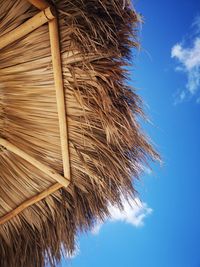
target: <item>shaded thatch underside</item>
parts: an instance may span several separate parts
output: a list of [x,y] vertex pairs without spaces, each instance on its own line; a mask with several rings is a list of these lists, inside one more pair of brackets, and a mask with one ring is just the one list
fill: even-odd
[[[141,171],[141,167],[149,157],[156,159],[157,155],[142,133],[137,122],[137,116],[142,114],[139,97],[124,82],[127,73],[123,67],[127,62],[131,47],[137,46],[133,37],[138,21],[138,17],[125,1],[115,0],[104,1],[96,0],[91,1],[85,0],[61,0],[55,2],[59,15],[62,57],[69,136],[70,158],[72,179],[69,187],[61,189],[45,199],[28,208],[6,223],[0,226],[0,267],[43,267],[47,260],[53,267],[61,257],[61,247],[70,252],[74,250],[74,240],[78,230],[87,230],[92,226],[96,219],[103,219],[108,215],[107,202],[121,206],[120,198],[122,194],[126,197],[133,194],[132,177],[138,177]],[[58,118],[51,60],[48,25],[44,25],[20,40],[6,47],[0,51],[0,136],[6,139],[35,158],[56,170],[63,175]],[[19,157],[0,146],[0,217],[6,214],[15,208],[28,198],[37,194],[56,182],[55,181]],[[0,36],[12,30],[37,13],[38,11],[25,0],[0,0]]]

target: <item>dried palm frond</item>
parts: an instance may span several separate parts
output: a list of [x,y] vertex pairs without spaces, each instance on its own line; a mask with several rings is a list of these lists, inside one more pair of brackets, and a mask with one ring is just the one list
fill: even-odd
[[[0,267],[43,267],[47,261],[53,267],[61,258],[61,252],[62,248],[71,253],[75,247],[74,240],[78,231],[88,230],[92,227],[95,221],[109,216],[108,203],[116,204],[122,209],[121,196],[127,197],[135,193],[132,178],[137,178],[142,170],[142,165],[147,163],[148,158],[158,159],[159,157],[141,130],[137,118],[143,114],[140,99],[131,87],[126,85],[127,71],[125,67],[130,58],[131,48],[139,46],[136,40],[136,33],[139,17],[127,1],[119,0],[102,1],[98,0],[59,0],[53,2],[58,12],[62,65],[69,143],[70,167],[71,176],[69,186],[65,188],[57,183],[53,178],[4,146],[0,146],[0,220],[24,202],[54,185],[54,193],[28,207],[0,225]],[[59,126],[48,25],[44,25],[0,50],[0,137],[17,147],[33,158],[52,169],[63,176],[62,158]],[[37,9],[25,0],[0,0],[0,37],[13,30],[38,13]]]

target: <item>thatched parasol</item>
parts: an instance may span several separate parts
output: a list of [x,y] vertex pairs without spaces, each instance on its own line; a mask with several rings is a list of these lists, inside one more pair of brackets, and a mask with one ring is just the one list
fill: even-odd
[[158,156],[141,131],[137,120],[138,116],[143,115],[140,100],[133,90],[125,84],[127,71],[125,67],[129,59],[131,47],[137,47],[135,36],[139,17],[126,0],[72,0],[60,0],[49,3],[42,0],[0,0],[0,267],[43,267],[47,261],[52,267],[60,260],[62,248],[70,253],[74,250],[74,240],[78,231],[91,229],[96,220],[103,220],[108,214],[108,203],[116,204],[122,209],[121,197],[134,196],[132,177],[137,178],[148,158],[158,159]]

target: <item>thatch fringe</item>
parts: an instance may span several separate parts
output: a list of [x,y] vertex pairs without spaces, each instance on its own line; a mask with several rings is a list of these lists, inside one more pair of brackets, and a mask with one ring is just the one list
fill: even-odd
[[[69,144],[71,164],[71,185],[66,189],[62,188],[43,200],[28,208],[0,227],[0,267],[43,267],[47,261],[53,267],[61,258],[61,252],[62,248],[70,252],[74,251],[74,242],[77,231],[89,230],[96,220],[109,216],[107,203],[118,204],[122,209],[121,196],[127,197],[134,194],[132,178],[137,178],[142,170],[142,165],[146,163],[148,159],[158,159],[158,156],[141,130],[137,118],[143,114],[141,105],[141,101],[132,88],[125,84],[127,73],[125,67],[131,54],[131,48],[138,46],[135,35],[139,18],[127,1],[121,0],[102,1],[98,0],[62,0],[54,2],[59,14],[62,64],[66,100],[67,118],[69,133]],[[44,25],[20,40],[0,50],[0,137],[4,138],[35,158],[63,175],[62,161],[57,109],[51,58],[48,25]],[[54,184],[53,179],[11,152],[0,146],[0,217],[20,205],[25,200],[39,193]],[[0,0],[0,36],[14,29],[39,12],[25,0]]]

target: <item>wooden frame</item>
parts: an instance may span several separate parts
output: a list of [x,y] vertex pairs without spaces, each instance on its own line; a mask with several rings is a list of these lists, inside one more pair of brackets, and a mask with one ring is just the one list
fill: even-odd
[[62,185],[58,183],[55,184],[46,189],[40,193],[34,196],[29,199],[25,200],[24,202],[14,209],[8,213],[1,217],[0,218],[0,225],[4,224],[5,223],[20,213],[27,208],[36,203],[47,197],[51,194],[60,189],[61,187],[62,189]]
[[57,19],[55,15],[55,10],[49,6],[47,2],[42,0],[30,0],[29,2],[41,10],[43,10],[36,15],[27,21],[11,32],[5,35],[0,38],[0,49],[15,41],[31,32],[47,22],[49,23],[49,30],[53,69],[56,94],[56,98],[60,133],[61,146],[63,165],[64,177],[57,173],[56,171],[35,159],[17,147],[6,140],[0,137],[0,145],[19,156],[57,181],[57,183],[44,190],[44,191],[24,201],[24,202],[14,209],[0,218],[0,225],[5,223],[21,212],[28,207],[32,205],[45,198],[59,189],[64,186],[67,187],[70,183],[70,157],[69,153],[68,132],[65,103],[64,88],[62,75],[62,71],[60,49],[59,34],[58,27],[58,23]]
[[55,18],[55,10],[51,7],[47,7],[46,9],[40,12],[30,19],[25,22],[21,25],[12,31],[0,37],[0,49],[2,49],[8,45],[21,38],[38,28],[49,21]]
[[14,145],[12,144],[8,141],[2,138],[0,138],[0,145],[7,149],[9,151],[22,158],[40,170],[58,182],[63,186],[67,187],[69,183],[68,180],[59,174],[54,170],[50,167],[42,163],[31,156],[29,155],[25,152]]

